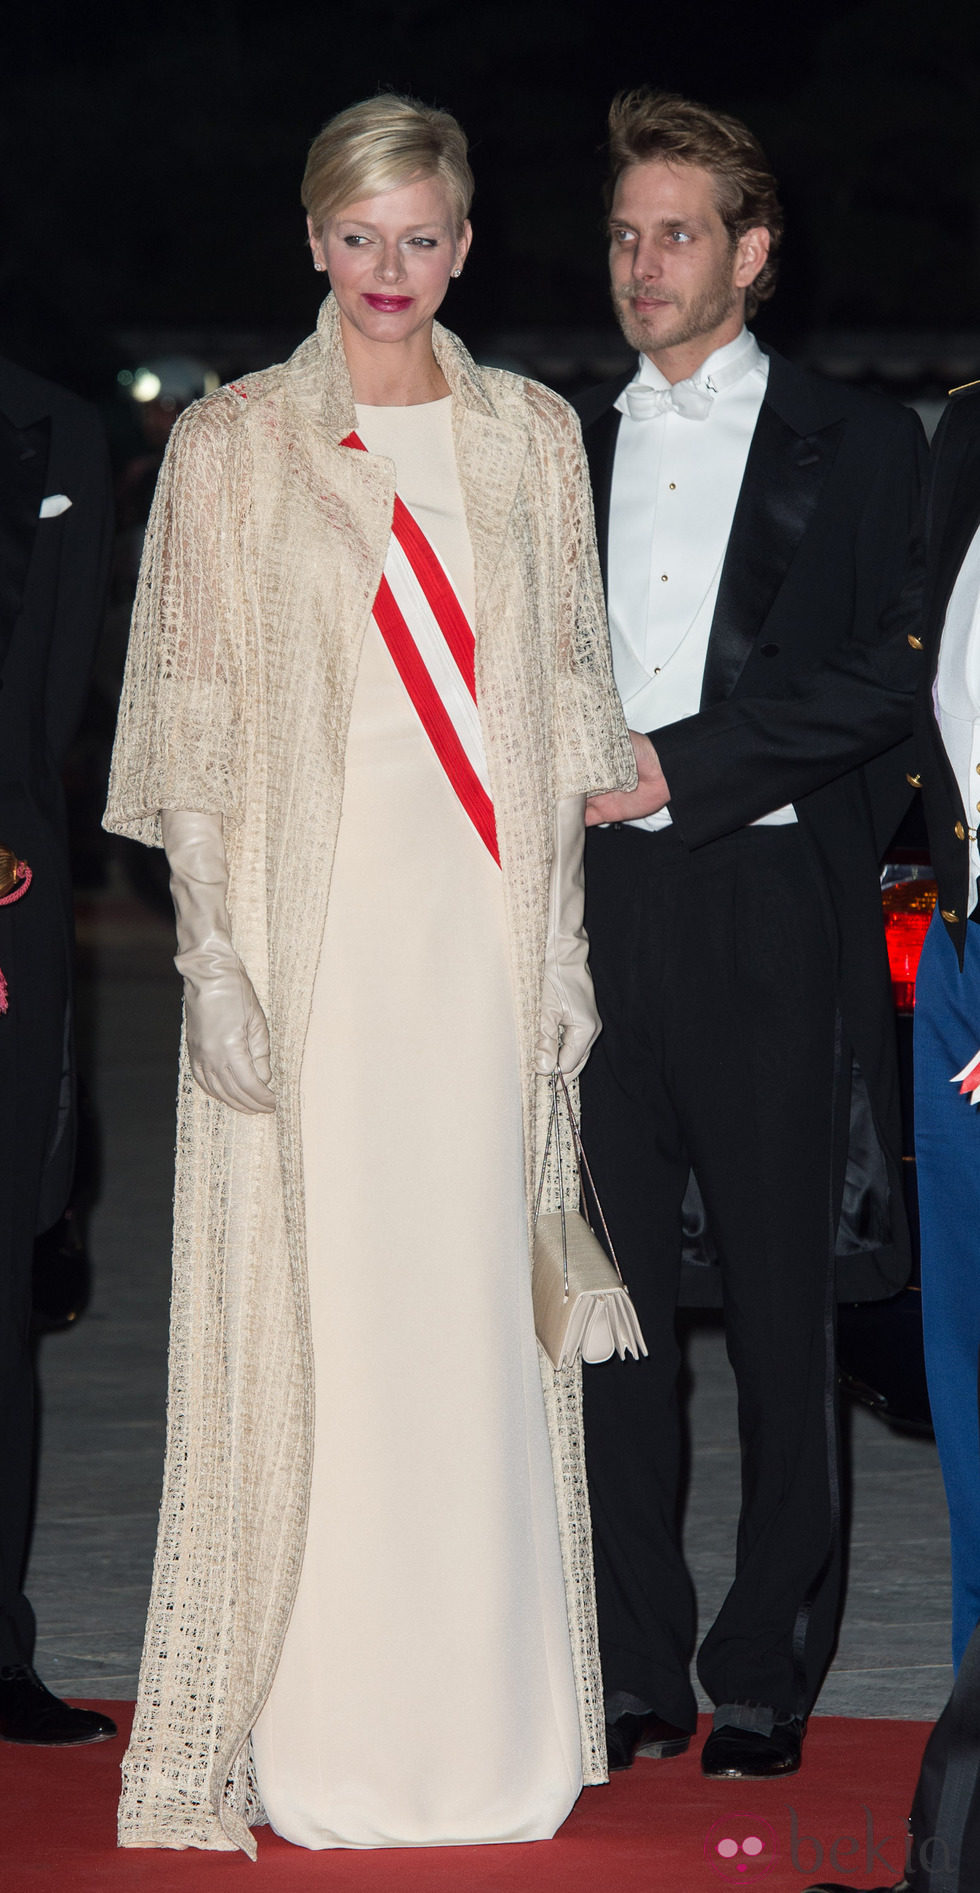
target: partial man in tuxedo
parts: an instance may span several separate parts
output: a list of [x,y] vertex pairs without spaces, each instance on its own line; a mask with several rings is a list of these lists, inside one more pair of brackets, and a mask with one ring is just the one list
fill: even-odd
[[583,1135],[614,1243],[651,1349],[647,1361],[586,1370],[586,1424],[610,1766],[682,1752],[697,1721],[689,1671],[697,1618],[677,1525],[681,1439],[675,1311],[681,1262],[683,1197],[693,1170],[720,1255],[727,1345],[738,1385],[743,1490],[734,1584],[699,1649],[698,1675],[717,1708],[701,1764],[709,1776],[766,1776],[798,1768],[805,1723],[832,1651],[840,1583],[832,1270],[852,1116],[863,1131],[865,1198],[846,1245],[843,1292],[864,1299],[895,1292],[907,1272],[892,1013],[880,913],[877,863],[907,799],[904,755],[914,683],[904,604],[881,616],[901,585],[925,445],[917,417],[896,404],[831,383],[762,350],[744,323],[772,291],[782,220],[774,179],[757,141],[739,121],[682,99],[643,90],[618,97],[610,113],[609,243],[613,301],[637,368],[578,401],[592,473],[615,665],[641,779],[632,795],[596,797],[588,809],[587,922],[602,1034],[583,1079]]
[[[980,383],[953,392],[936,435],[922,532],[916,547],[914,589],[923,591],[921,681],[915,705],[914,776],[921,789],[939,898],[917,973],[915,1022],[915,1126],[921,1229],[923,1315],[930,1400],[950,1511],[953,1588],[953,1651],[957,1672],[952,1695],[927,1744],[911,1817],[911,1861],[893,1893],[972,1893],[980,1884],[980,1415],[977,1408],[980,1349],[980,1122],[980,979],[977,828],[980,815]],[[847,1887],[827,1882],[807,1893],[852,1893]]]
[[60,770],[83,710],[102,610],[113,520],[105,439],[94,410],[77,398],[0,359],[0,842],[6,862],[27,863],[32,879],[17,874],[13,900],[0,904],[0,964],[4,985],[0,1015],[0,1164],[5,1181],[0,1194],[0,1739],[57,1746],[102,1739],[116,1732],[108,1718],[66,1705],[44,1687],[33,1668],[35,1622],[23,1585],[29,1542],[34,1444],[33,1373],[30,1342],[32,1253],[35,1236],[58,1221],[73,1179],[75,1097],[71,1014],[73,930],[66,824]]

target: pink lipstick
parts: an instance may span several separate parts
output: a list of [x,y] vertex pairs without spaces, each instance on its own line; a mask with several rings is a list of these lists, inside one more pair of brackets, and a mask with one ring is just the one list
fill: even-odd
[[363,297],[370,307],[382,313],[398,313],[411,305],[413,298],[404,296],[396,296],[368,293]]

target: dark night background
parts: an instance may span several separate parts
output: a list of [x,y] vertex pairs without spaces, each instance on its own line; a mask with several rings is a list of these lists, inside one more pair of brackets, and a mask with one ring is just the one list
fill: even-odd
[[980,374],[980,8],[975,0],[817,0],[810,6],[779,0],[640,9],[596,1],[360,0],[315,6],[296,0],[176,0],[153,7],[35,0],[0,27],[3,91],[0,178],[0,351],[87,393],[110,397],[117,368],[177,333],[229,369],[281,355],[311,328],[320,288],[310,269],[297,193],[308,141],[334,109],[385,85],[450,107],[469,131],[477,183],[472,261],[444,313],[476,350],[528,329],[609,331],[599,200],[605,108],[617,87],[648,81],[741,113],[762,137],[782,182],[789,222],[782,287],[759,327],[792,351],[816,331],[975,331]]

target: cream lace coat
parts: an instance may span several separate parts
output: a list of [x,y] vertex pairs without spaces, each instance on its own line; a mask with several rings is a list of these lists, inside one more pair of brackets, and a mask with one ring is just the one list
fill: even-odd
[[[250,1731],[273,1678],[302,1563],[312,1449],[312,1371],[307,1302],[299,1079],[341,808],[346,735],[360,648],[383,567],[392,517],[395,472],[390,460],[338,446],[356,420],[334,302],[327,298],[316,331],[288,361],[215,393],[184,414],[173,433],[148,526],[105,817],[108,828],[159,846],[161,808],[218,811],[225,818],[232,936],[270,1022],[276,1115],[245,1116],[212,1101],[193,1082],[182,1050],[179,1088],[168,1443],[157,1555],[132,1741],[126,1758],[119,1830],[122,1845],[256,1850],[250,1827],[263,1818],[249,1765]],[[437,327],[434,346],[452,393],[455,446],[475,564],[477,685],[500,839],[523,1070],[529,1196],[542,1103],[533,1071],[556,797],[632,783],[633,759],[611,673],[578,421],[550,390],[503,372],[478,368],[454,337]],[[543,1359],[587,1783],[606,1777],[577,1373],[556,1374]]]

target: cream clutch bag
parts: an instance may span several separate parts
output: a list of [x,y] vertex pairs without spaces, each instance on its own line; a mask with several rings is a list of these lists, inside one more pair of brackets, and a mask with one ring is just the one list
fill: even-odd
[[[532,1297],[537,1338],[557,1370],[581,1360],[594,1364],[608,1360],[614,1351],[623,1359],[628,1351],[636,1358],[648,1353],[636,1312],[612,1252],[607,1229],[587,1165],[564,1077],[558,1070],[552,1074],[552,1104],[538,1189],[533,1250]],[[607,1255],[581,1210],[567,1205],[558,1118],[560,1096],[564,1097],[575,1155],[579,1201],[584,1202],[582,1176],[588,1181],[611,1252]],[[555,1142],[561,1205],[558,1211],[541,1213],[540,1206],[552,1138]]]

